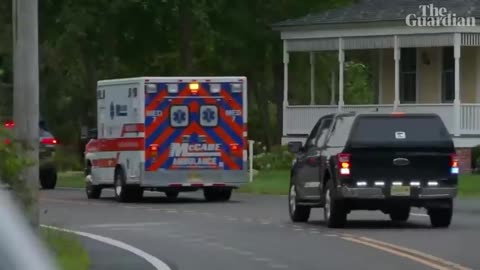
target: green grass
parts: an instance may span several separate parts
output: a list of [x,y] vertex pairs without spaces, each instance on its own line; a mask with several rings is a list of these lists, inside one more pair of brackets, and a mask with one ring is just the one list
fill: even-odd
[[[261,194],[282,195],[288,194],[289,176],[289,170],[266,170],[260,172],[254,177],[254,181],[243,186],[238,190],[241,192]],[[460,175],[459,190],[459,197],[480,197],[480,175]],[[82,188],[84,187],[84,173],[75,171],[73,172],[63,172],[59,174],[57,186],[59,187]]]
[[289,171],[285,170],[267,170],[263,171],[260,171],[254,178],[252,183],[249,183],[243,186],[238,190],[241,192],[261,194],[266,194],[279,195],[288,194],[289,184]]
[[71,171],[69,172],[60,172],[58,176],[57,185],[57,187],[80,188],[83,188],[85,185],[85,177],[84,172],[75,171]]
[[50,229],[42,228],[41,230],[41,234],[46,244],[50,249],[54,256],[61,270],[88,270],[90,266],[90,262],[88,256],[86,252],[78,240],[75,236],[67,233],[54,230]]
[[[254,178],[253,182],[242,186],[238,191],[243,192],[261,194],[284,195],[288,194],[289,182],[289,170],[273,170],[269,171],[265,170],[258,173]],[[459,189],[459,197],[480,197],[480,175],[462,175],[460,177],[458,191]]]
[[480,175],[462,175],[461,177],[460,175],[459,190],[459,196],[462,197],[480,197]]

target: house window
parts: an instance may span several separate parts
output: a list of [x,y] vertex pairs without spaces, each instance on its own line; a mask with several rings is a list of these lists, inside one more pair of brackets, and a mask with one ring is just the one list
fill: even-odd
[[454,63],[454,52],[453,47],[443,47],[442,57],[443,61],[442,66],[442,103],[448,103],[453,102],[455,96],[455,92],[454,90],[455,84],[454,80],[455,76]]
[[416,48],[401,48],[400,73],[400,103],[416,103],[416,96],[417,66],[417,53]]

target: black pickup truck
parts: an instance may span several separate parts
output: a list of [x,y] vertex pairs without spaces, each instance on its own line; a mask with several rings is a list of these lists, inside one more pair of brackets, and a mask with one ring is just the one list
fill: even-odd
[[328,227],[337,228],[345,226],[348,213],[353,210],[379,210],[390,216],[391,220],[401,222],[408,221],[411,207],[422,207],[427,209],[433,227],[448,227],[451,223],[453,211],[453,200],[457,194],[458,162],[452,138],[439,116],[435,114],[416,114],[394,113],[390,114],[372,113],[339,113],[325,116],[318,121],[305,142],[289,142],[288,147],[290,152],[295,153],[296,157],[291,170],[291,179],[289,195],[289,211],[292,222],[305,222],[309,219],[311,207],[323,207],[325,221]]

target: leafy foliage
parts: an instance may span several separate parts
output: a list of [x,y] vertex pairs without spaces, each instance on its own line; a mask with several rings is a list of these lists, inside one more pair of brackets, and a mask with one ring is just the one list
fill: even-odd
[[[249,97],[250,139],[264,142],[268,148],[280,142],[281,114],[283,91],[282,44],[278,33],[271,29],[270,24],[286,19],[298,17],[349,4],[352,0],[329,0],[312,2],[307,0],[247,0],[243,1],[209,0],[47,0],[39,2],[41,83],[41,114],[47,121],[54,134],[65,144],[78,145],[81,125],[93,127],[96,123],[96,111],[95,98],[96,82],[101,79],[138,76],[207,75],[246,75],[249,82]],[[292,104],[309,103],[309,57],[296,52],[292,55],[291,70],[290,100]],[[11,16],[1,16],[0,21],[0,58],[4,59],[0,65],[5,86],[0,85],[1,96],[11,95]],[[330,72],[337,64],[335,55],[328,53],[318,53],[316,60],[316,104],[328,104],[330,100]],[[367,80],[363,72],[352,71],[350,84],[346,84],[348,99],[355,103],[358,94],[363,101],[365,83],[356,80]],[[12,1],[0,1],[0,14],[10,14]],[[12,110],[6,104],[0,105],[4,111]]]
[[253,164],[254,170],[275,170],[288,169],[291,167],[293,159],[293,155],[287,151],[287,146],[273,146],[270,152],[265,152],[266,147],[261,149],[264,150],[258,154],[254,156]]
[[21,155],[24,151],[25,147],[14,139],[10,131],[0,127],[0,178],[3,183],[8,185],[13,191],[24,208],[29,211],[33,201],[30,190],[25,181],[19,178],[20,172],[26,167],[32,165],[32,163]]

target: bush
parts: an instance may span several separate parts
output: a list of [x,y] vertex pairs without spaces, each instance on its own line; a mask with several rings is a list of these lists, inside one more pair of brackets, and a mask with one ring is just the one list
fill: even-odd
[[477,171],[480,169],[480,145],[477,145],[471,149],[471,162],[472,162],[471,166],[472,170]]
[[253,161],[253,166],[255,170],[269,170],[290,169],[293,159],[293,155],[287,151],[287,146],[273,146],[270,152],[265,152],[265,148],[260,145],[257,145],[258,152],[253,152],[255,153]]

